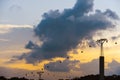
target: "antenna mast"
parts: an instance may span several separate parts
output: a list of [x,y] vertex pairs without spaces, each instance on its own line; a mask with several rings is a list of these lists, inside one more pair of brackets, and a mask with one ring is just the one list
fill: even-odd
[[104,56],[103,49],[103,45],[106,41],[107,42],[109,41],[106,39],[101,39],[96,41],[98,42],[96,43],[99,43],[101,47],[101,52],[99,60],[99,68],[100,80],[104,80]]
[[98,42],[96,43],[99,43],[101,47],[101,51],[100,56],[104,56],[103,45],[106,41],[107,42],[109,41],[106,39],[101,39],[96,41]]

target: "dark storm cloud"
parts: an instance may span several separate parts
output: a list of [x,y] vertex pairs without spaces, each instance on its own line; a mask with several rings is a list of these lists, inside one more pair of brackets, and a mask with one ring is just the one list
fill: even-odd
[[91,12],[93,8],[93,0],[77,0],[77,2],[73,8],[71,9],[66,9],[61,13],[60,14],[59,10],[51,11],[47,13],[44,13],[43,18],[40,23],[36,26],[34,30],[36,37],[37,37],[43,42],[42,46],[40,46],[36,48],[32,49],[32,50],[29,54],[29,55],[22,57],[25,58],[29,63],[29,60],[33,59],[34,61],[31,62],[35,62],[37,60],[41,61],[41,60],[54,58],[55,57],[63,57],[67,56],[67,52],[72,49],[76,48],[76,47],[80,42],[81,44],[82,39],[86,38],[87,39],[91,40],[94,32],[98,30],[106,30],[104,29],[115,27],[111,20],[109,19],[116,20],[118,19],[118,17],[115,13],[110,10],[106,10],[105,12],[99,11],[101,10],[95,10],[97,11],[93,14],[89,14],[89,12]]
[[118,15],[114,12],[109,9],[108,9],[103,13],[106,15],[111,18],[115,19],[119,19]]
[[91,11],[92,11],[93,7],[93,0],[77,0],[77,1],[74,7],[72,8],[74,9],[65,9],[63,15],[63,17],[67,18],[68,17],[72,16],[77,17],[82,16],[87,13]]
[[28,44],[26,44],[25,48],[28,49],[33,49],[38,47],[39,46],[35,44],[31,41],[29,41]]

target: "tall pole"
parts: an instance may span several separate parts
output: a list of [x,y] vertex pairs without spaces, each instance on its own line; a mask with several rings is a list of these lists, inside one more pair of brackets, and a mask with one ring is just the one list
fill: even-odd
[[101,55],[99,56],[104,56],[103,49],[103,43],[101,43]]
[[100,80],[104,80],[104,57],[103,46],[104,42],[108,42],[108,40],[106,39],[101,39],[96,41],[101,45],[101,51],[99,59],[99,68]]

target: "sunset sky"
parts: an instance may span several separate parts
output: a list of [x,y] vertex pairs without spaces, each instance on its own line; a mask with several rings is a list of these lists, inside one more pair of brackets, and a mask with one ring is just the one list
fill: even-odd
[[[116,74],[120,74],[120,31],[120,9],[119,0],[0,0],[0,76],[13,77],[13,76],[24,77],[26,73],[31,75],[26,78],[32,78],[33,74],[29,74],[33,71],[34,72],[44,69],[44,73],[42,77],[46,80],[56,80],[61,77],[66,78],[71,78],[91,74],[99,74],[99,66],[100,46],[95,42],[99,39],[104,38],[108,38],[108,43],[104,43],[105,67],[105,74],[108,75]],[[36,74],[35,78],[39,77]]]

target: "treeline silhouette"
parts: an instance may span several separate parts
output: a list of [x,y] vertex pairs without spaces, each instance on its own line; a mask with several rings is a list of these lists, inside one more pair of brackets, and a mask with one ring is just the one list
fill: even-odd
[[23,77],[24,78],[13,77],[9,79],[5,78],[4,76],[0,76],[0,80],[30,80],[28,79],[27,79]]
[[[79,77],[71,79],[72,80],[99,80],[99,75],[89,75],[87,76]],[[23,77],[24,78],[13,77],[9,79],[4,77],[5,76],[0,76],[0,80],[30,80],[28,79],[27,79]],[[105,76],[105,80],[120,80],[120,75],[113,75],[111,76]],[[32,78],[32,80],[33,80],[33,79]],[[64,79],[63,78],[63,80],[64,80]]]
[[[71,79],[74,80],[99,80],[99,75],[90,75],[82,77]],[[106,79],[104,80],[120,80],[120,75],[113,75],[111,76],[107,76],[103,77]]]

